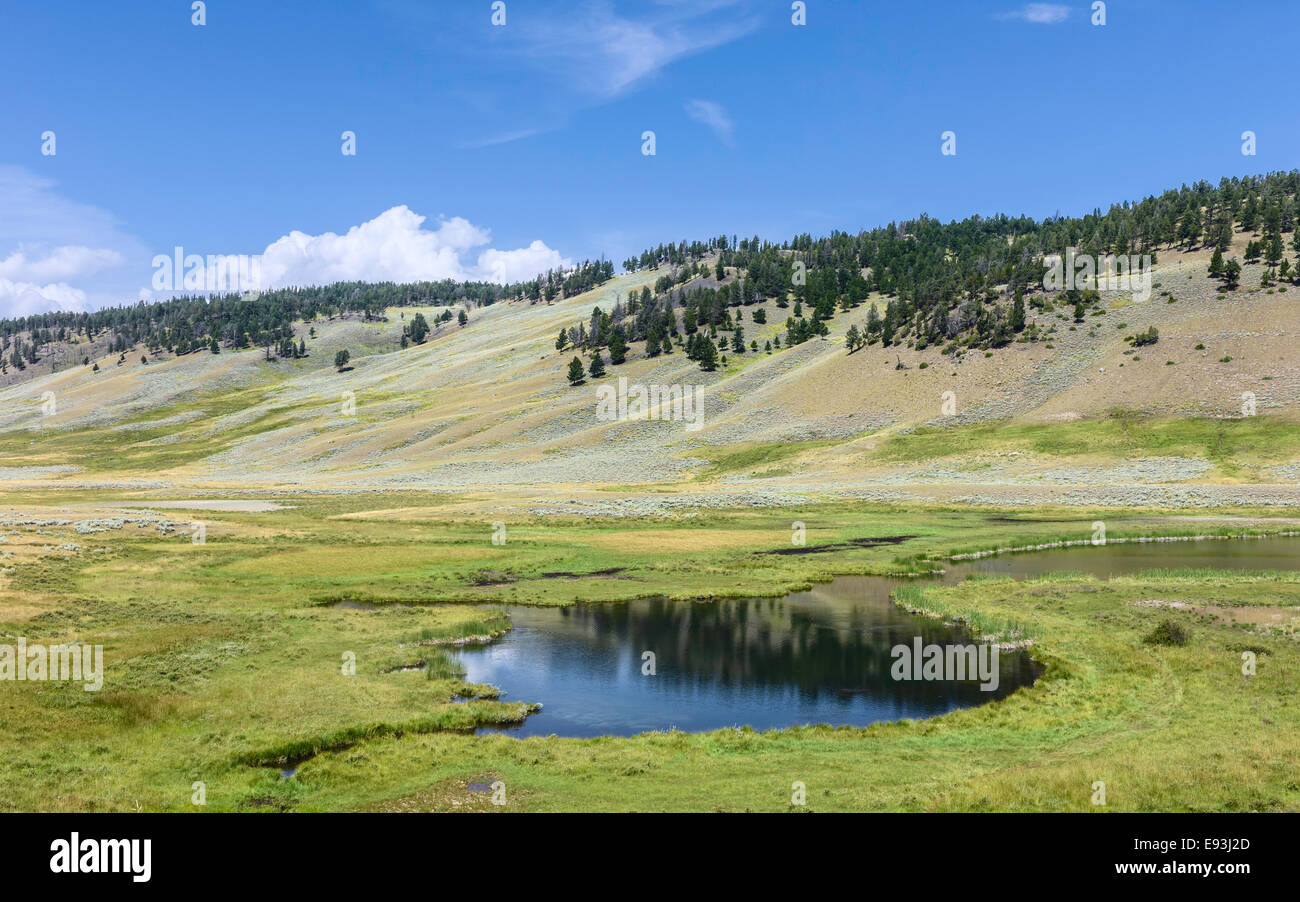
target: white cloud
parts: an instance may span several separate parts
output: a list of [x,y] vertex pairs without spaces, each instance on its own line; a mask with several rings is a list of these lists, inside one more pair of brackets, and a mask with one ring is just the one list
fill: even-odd
[[0,312],[9,317],[20,317],[58,310],[67,311],[80,311],[86,309],[86,293],[65,283],[40,284],[0,278]]
[[698,99],[694,99],[685,104],[685,111],[690,118],[707,126],[713,130],[720,140],[729,145],[733,142],[734,124],[724,108],[716,102]]
[[1064,21],[1070,15],[1070,7],[1060,4],[1033,2],[1018,10],[1001,15],[1000,18],[1009,19],[1016,19],[1035,24],[1057,24]]
[[43,254],[21,248],[0,261],[0,310],[11,316],[24,316],[52,310],[86,310],[86,292],[68,285],[68,280],[87,276],[125,262],[121,253],[108,249],[98,249],[81,246],[61,246]]
[[507,283],[525,280],[551,269],[570,266],[572,261],[562,257],[539,240],[534,240],[528,247],[506,251],[491,249],[485,251],[478,257],[477,278],[487,281]]
[[[573,262],[539,240],[517,249],[490,248],[490,232],[459,217],[439,220],[435,228],[425,228],[425,217],[398,205],[342,234],[293,231],[271,243],[256,259],[258,268],[239,270],[237,255],[206,256],[196,261],[197,285],[189,291],[252,289],[358,280],[398,282],[445,279],[511,282],[529,279],[548,269],[568,267]],[[172,258],[172,247],[150,249],[123,230],[115,218],[99,208],[70,201],[54,190],[54,182],[17,167],[0,166],[0,303],[0,317],[24,316],[54,310],[85,310],[173,292],[152,290],[150,262],[157,255]],[[187,257],[180,272],[169,273],[180,292],[192,267]],[[223,283],[220,267],[232,265],[227,274],[256,276]]]
[[105,248],[91,248],[83,246],[60,246],[46,253],[32,252],[22,247],[0,262],[0,278],[12,280],[41,281],[60,281],[89,275],[123,263],[125,259],[119,252]]
[[[133,293],[140,272],[131,273],[128,260],[148,260],[142,243],[124,231],[116,218],[100,208],[72,201],[55,190],[55,182],[19,167],[0,165],[0,260],[0,316],[23,316],[55,309],[70,310],[89,309],[109,303],[119,303]],[[94,286],[78,284],[94,275]]]
[[570,261],[538,239],[526,247],[512,250],[484,249],[472,263],[466,261],[469,252],[490,242],[490,233],[460,217],[440,220],[436,229],[423,228],[426,218],[402,205],[390,209],[342,234],[328,232],[314,236],[295,230],[271,243],[260,256],[260,284],[240,287],[272,288],[359,280],[405,282],[446,279],[509,282],[530,278],[548,269],[572,265]]

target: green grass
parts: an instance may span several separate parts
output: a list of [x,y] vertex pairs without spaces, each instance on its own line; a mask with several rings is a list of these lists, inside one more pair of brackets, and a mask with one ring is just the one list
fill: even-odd
[[[53,463],[77,465],[91,472],[157,472],[195,462],[230,448],[239,441],[288,425],[293,411],[320,405],[282,405],[258,414],[245,422],[213,432],[213,421],[223,416],[240,414],[268,402],[271,390],[261,388],[207,392],[165,407],[151,409],[126,418],[112,428],[48,429],[0,433],[0,457],[7,466],[21,467]],[[200,414],[192,420],[155,425],[147,424],[186,414]],[[133,427],[126,431],[117,426]]]
[[[840,573],[896,573],[953,552],[1088,537],[1095,511],[977,512],[963,509],[822,504],[799,509],[712,511],[677,519],[519,518],[508,523],[508,544],[493,547],[488,522],[444,515],[428,495],[295,497],[295,508],[260,514],[206,512],[208,543],[130,530],[74,536],[82,551],[17,563],[0,588],[0,633],[51,643],[79,638],[104,644],[108,671],[102,693],[60,683],[5,683],[0,709],[0,810],[191,810],[192,782],[205,782],[209,810],[353,810],[392,804],[449,808],[465,795],[456,782],[490,775],[507,783],[510,810],[786,810],[792,780],[806,781],[812,810],[1090,810],[1091,782],[1106,780],[1111,809],[1295,810],[1300,804],[1293,759],[1300,742],[1296,639],[1285,631],[1251,628],[1190,610],[1141,607],[1133,602],[1156,598],[1227,607],[1300,605],[1300,583],[1294,574],[1188,570],[1152,571],[1109,581],[1064,572],[1022,582],[984,576],[948,587],[918,582],[899,591],[899,602],[1004,638],[1029,639],[1049,670],[1041,682],[1000,702],[935,718],[852,729],[813,727],[758,733],[749,730],[582,740],[469,735],[474,726],[518,719],[531,699],[502,704],[491,687],[466,684],[446,640],[497,633],[507,622],[502,603],[562,604],[663,594],[675,597],[779,595]],[[1187,623],[1193,638],[1186,647],[1153,647],[1141,641],[1165,617]],[[1164,523],[1107,516],[1108,536],[1165,534]],[[820,554],[765,554],[790,548],[792,520],[807,523],[807,547],[838,546]],[[394,602],[373,610],[338,609],[320,602],[340,598]],[[52,503],[49,493],[8,494],[9,508]],[[1257,677],[1239,675],[1242,648],[1261,654]],[[897,546],[853,547],[850,540],[912,535]],[[348,517],[370,509],[418,509],[419,516]],[[58,504],[105,498],[90,491],[59,493]],[[293,762],[299,772],[286,781],[272,768]],[[48,528],[40,543],[58,545],[58,527]],[[343,674],[346,652],[355,656],[356,674]],[[504,577],[482,585],[485,571]]]
[[1062,424],[1040,425],[993,423],[953,428],[919,427],[910,433],[895,435],[871,452],[869,459],[880,462],[917,462],[994,451],[1018,451],[1052,457],[1086,457],[1117,461],[1140,457],[1179,456],[1211,460],[1220,474],[1230,477],[1252,467],[1290,462],[1300,456],[1300,428],[1282,418],[1259,416],[1228,420],[1189,418],[1148,418],[1132,412],[1115,410],[1107,418]]
[[1297,575],[1290,571],[1260,571],[1207,568],[1159,568],[1141,571],[1131,578],[1146,579],[1183,580],[1201,583],[1226,580],[1235,583],[1266,581],[1274,582],[1281,581],[1293,581]]
[[726,474],[739,472],[752,473],[762,468],[794,459],[807,451],[831,447],[839,443],[835,440],[804,441],[757,443],[691,449],[690,455],[694,457],[704,456],[711,464],[698,475],[697,479],[713,479]]

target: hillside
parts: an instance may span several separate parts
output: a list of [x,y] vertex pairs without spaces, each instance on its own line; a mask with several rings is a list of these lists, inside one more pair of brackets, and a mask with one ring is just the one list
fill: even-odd
[[[884,301],[880,296],[827,322],[828,334],[790,348],[732,356],[714,372],[704,372],[679,351],[650,359],[637,347],[603,379],[571,387],[563,376],[573,350],[557,351],[554,336],[660,279],[659,270],[638,271],[550,305],[515,300],[472,309],[467,325],[444,324],[422,344],[398,349],[402,323],[435,308],[389,309],[384,322],[334,317],[292,327],[308,357],[268,361],[263,350],[201,352],[140,363],[138,353],[38,376],[0,391],[4,484],[12,487],[116,485],[168,491],[347,491],[371,489],[491,490],[495,499],[546,498],[567,509],[609,512],[720,502],[764,504],[808,494],[1072,503],[1082,486],[1115,487],[1111,495],[1090,493],[1090,503],[1294,503],[1299,461],[1300,373],[1293,364],[1300,331],[1300,293],[1258,288],[1264,265],[1246,265],[1238,290],[1224,296],[1206,271],[1209,251],[1160,253],[1152,298],[1136,303],[1127,292],[1102,292],[1098,314],[1076,329],[1067,309],[1029,312],[1028,324],[1051,336],[952,359],[937,347],[871,346],[848,355],[844,335]],[[596,414],[596,383],[704,385],[703,428],[689,432],[680,421],[603,422]],[[745,337],[762,344],[784,331],[785,312],[768,300],[745,309]],[[924,441],[929,427],[971,432],[947,451],[961,457],[947,462]],[[1157,325],[1159,343],[1135,350],[1124,337]],[[635,501],[619,498],[648,483],[673,491]],[[1242,417],[1244,392],[1254,392],[1259,417]],[[1041,441],[1042,424],[1060,425],[1058,442]],[[351,368],[337,373],[333,354],[346,347]],[[955,392],[955,414],[943,415],[941,395]],[[1231,253],[1240,254],[1251,236],[1236,234]],[[767,326],[752,322],[757,309],[766,310]],[[979,430],[990,422],[1016,427]]]

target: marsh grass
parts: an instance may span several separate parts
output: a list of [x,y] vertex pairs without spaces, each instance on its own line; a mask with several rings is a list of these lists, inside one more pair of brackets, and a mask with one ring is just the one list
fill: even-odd
[[1130,580],[1182,580],[1200,582],[1208,580],[1239,582],[1265,581],[1267,582],[1292,581],[1298,577],[1294,571],[1260,570],[1238,570],[1207,568],[1152,568],[1119,578]]
[[481,618],[471,621],[464,621],[433,627],[424,627],[403,639],[404,644],[437,644],[497,635],[509,629],[510,622],[508,613],[502,609],[484,613]]

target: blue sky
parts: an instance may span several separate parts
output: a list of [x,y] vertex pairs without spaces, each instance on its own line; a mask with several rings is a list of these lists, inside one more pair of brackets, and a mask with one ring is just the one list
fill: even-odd
[[[625,257],[662,241],[736,233],[780,240],[798,232],[854,231],[925,212],[946,219],[978,213],[1078,213],[1187,182],[1295,167],[1300,133],[1293,88],[1300,4],[1243,0],[1231,4],[1180,0],[1112,0],[1104,27],[1091,25],[1091,0],[1058,3],[806,0],[806,26],[795,26],[784,0],[667,0],[635,3],[506,1],[506,25],[493,26],[491,1],[353,0],[349,3],[209,1],[204,26],[193,26],[190,0],[117,4],[50,1],[7,5],[0,40],[0,314],[133,301],[149,290],[157,254],[264,254],[271,282],[329,281],[334,278],[519,277],[554,261]],[[1257,155],[1243,157],[1241,133],[1257,134]],[[957,135],[956,156],[939,153],[946,129]],[[356,156],[341,154],[343,131],[356,133]],[[640,152],[646,129],[656,132],[655,156]],[[45,131],[55,132],[55,155],[41,154]]]

